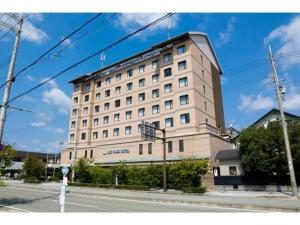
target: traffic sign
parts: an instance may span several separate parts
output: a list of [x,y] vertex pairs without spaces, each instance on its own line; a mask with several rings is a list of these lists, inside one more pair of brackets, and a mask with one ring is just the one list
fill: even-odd
[[155,136],[155,130],[156,130],[154,125],[151,123],[143,121],[141,125],[141,138],[146,141],[150,141],[154,142],[156,137]]
[[65,166],[62,168],[62,171],[63,175],[67,175],[69,172],[69,168]]

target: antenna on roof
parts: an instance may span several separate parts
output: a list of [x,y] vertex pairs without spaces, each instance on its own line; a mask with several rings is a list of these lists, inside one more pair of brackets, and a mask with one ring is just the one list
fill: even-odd
[[104,62],[106,59],[106,57],[104,53],[101,53],[100,58],[101,64],[101,68],[105,67],[104,66]]
[[170,16],[168,22],[168,39],[171,39],[170,33],[171,27],[171,22],[172,16]]

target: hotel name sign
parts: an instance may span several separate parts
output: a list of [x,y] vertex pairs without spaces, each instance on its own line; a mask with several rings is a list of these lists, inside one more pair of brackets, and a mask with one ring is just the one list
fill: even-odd
[[107,155],[118,154],[127,154],[131,152],[127,149],[119,149],[117,150],[109,150],[105,152],[103,152],[103,155]]

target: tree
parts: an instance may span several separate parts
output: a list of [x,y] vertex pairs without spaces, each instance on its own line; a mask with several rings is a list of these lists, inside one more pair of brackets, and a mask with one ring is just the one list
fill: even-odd
[[90,181],[89,172],[89,170],[90,164],[88,160],[84,158],[79,158],[79,159],[76,163],[74,169],[75,173],[77,176],[80,183],[85,183]]
[[10,145],[6,145],[0,153],[0,174],[2,174],[4,170],[8,167],[12,166],[12,162],[15,156],[16,156],[16,152]]
[[128,173],[128,169],[125,163],[124,162],[120,162],[120,163],[112,167],[112,172],[113,178],[114,180],[116,176],[118,176],[118,180],[119,184],[127,184],[128,182],[128,177],[127,179]]
[[112,184],[113,182],[112,176],[112,172],[110,168],[103,168],[99,166],[91,166],[88,170],[92,183],[97,184]]
[[[267,128],[263,127],[251,127],[241,132],[239,142],[240,140],[240,146],[241,162],[245,173],[255,175],[269,175],[273,174],[280,175],[288,175],[287,159],[285,149],[284,139],[283,134],[282,127],[280,122],[270,122]],[[294,123],[289,123],[288,126],[289,137],[294,164],[296,174],[300,175],[300,124]]]
[[41,179],[43,175],[45,170],[45,166],[43,162],[39,159],[35,157],[29,155],[25,161],[24,160],[23,171],[25,178],[32,178]]

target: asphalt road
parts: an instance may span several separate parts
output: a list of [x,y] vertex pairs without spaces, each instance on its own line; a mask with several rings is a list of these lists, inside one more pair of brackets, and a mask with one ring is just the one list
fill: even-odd
[[[94,196],[75,193],[66,193],[65,212],[186,212],[251,212],[251,210],[203,206],[199,206],[177,203],[179,204],[152,202],[152,201],[128,199],[103,196]],[[0,212],[60,212],[59,199],[59,193],[60,192],[45,188],[45,190],[36,189],[24,186],[24,187],[7,186],[0,188]]]

